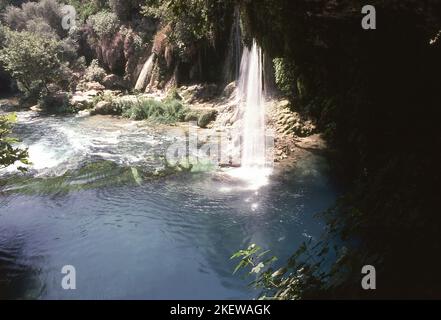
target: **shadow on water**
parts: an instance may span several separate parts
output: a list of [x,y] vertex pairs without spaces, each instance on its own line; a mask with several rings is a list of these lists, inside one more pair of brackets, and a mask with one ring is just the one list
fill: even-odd
[[0,299],[34,299],[43,295],[44,291],[44,284],[39,277],[41,271],[33,266],[32,262],[22,258],[27,256],[24,251],[24,235],[16,234],[10,230],[4,230],[0,227]]

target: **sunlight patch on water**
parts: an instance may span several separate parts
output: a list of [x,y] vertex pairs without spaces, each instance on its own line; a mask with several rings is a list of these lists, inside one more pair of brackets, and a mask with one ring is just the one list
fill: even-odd
[[233,190],[258,190],[263,187],[269,184],[272,172],[272,168],[263,168],[243,167],[238,168],[231,168],[222,171],[233,179],[232,183],[236,182],[236,185],[222,188],[222,191],[227,192]]

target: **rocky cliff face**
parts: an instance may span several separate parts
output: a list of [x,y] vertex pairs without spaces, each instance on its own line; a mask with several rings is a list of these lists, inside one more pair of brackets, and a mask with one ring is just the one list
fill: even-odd
[[[441,281],[436,275],[441,263],[432,253],[440,250],[439,237],[431,226],[440,225],[440,220],[431,208],[437,207],[438,200],[428,190],[428,184],[440,187],[441,175],[433,170],[441,160],[438,151],[441,146],[439,126],[441,93],[439,77],[441,73],[441,42],[437,36],[441,28],[441,1],[369,1],[375,6],[377,15],[377,30],[364,30],[361,26],[363,4],[359,1],[289,0],[266,1],[241,1],[243,19],[248,37],[255,37],[272,56],[283,59],[280,78],[293,86],[287,86],[297,110],[316,118],[320,129],[332,146],[338,149],[340,157],[336,163],[352,182],[351,191],[333,221],[333,225],[343,225],[344,236],[356,235],[362,239],[358,254],[353,252],[345,256],[348,264],[337,268],[348,267],[355,270],[371,261],[379,261],[375,257],[381,256],[381,268],[377,269],[383,280],[383,289],[375,292],[375,297],[433,297],[432,283]],[[333,293],[342,296],[367,295],[359,291],[358,272],[351,276],[355,286],[335,287]],[[423,231],[415,238],[407,236],[416,224]],[[429,275],[402,282],[405,274]]]
[[[437,1],[370,1],[377,11],[377,30],[363,30],[360,23],[364,16],[361,12],[362,5],[359,1],[285,0],[242,2],[243,18],[248,36],[256,37],[271,56],[282,58],[286,64],[280,75],[286,77],[285,81],[294,84],[290,94],[296,106],[317,119],[321,130],[325,132],[329,140],[352,154],[352,158],[364,161],[354,166],[355,171],[375,160],[365,155],[368,150],[383,150],[392,145],[405,148],[406,144],[420,140],[417,136],[422,133],[437,134],[436,124],[430,120],[439,118],[439,108],[435,106],[434,100],[440,87],[437,74],[441,71],[440,61],[441,41],[433,41],[441,28],[441,3]],[[425,112],[415,112],[420,106]]]

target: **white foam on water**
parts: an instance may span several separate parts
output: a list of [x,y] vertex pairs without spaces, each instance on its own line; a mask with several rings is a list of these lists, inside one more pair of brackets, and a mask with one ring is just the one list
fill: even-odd
[[28,149],[29,155],[29,159],[31,163],[30,167],[37,170],[48,169],[56,167],[68,159],[68,156],[59,152],[58,153],[49,145],[45,142],[41,142],[36,144],[31,145]]

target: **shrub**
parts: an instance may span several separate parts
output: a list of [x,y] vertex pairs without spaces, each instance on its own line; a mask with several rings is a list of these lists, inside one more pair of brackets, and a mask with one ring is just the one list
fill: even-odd
[[170,100],[168,101],[175,100],[182,100],[182,98],[179,93],[177,88],[176,87],[172,87],[167,93],[166,100]]
[[130,42],[127,42],[127,40],[125,45],[130,45],[132,50],[133,50],[138,53],[144,52],[142,51],[145,50],[144,43],[142,38],[139,34],[134,32],[132,28],[128,28],[125,26],[121,26],[119,32],[121,36],[125,39],[128,39],[129,36],[130,38]]
[[103,101],[108,102],[114,104],[114,100],[116,100],[116,98],[112,93],[106,92],[104,94],[98,95],[94,97],[93,98],[93,106],[96,106],[98,103]]
[[109,5],[113,12],[118,15],[121,19],[129,19],[133,21],[135,19],[134,18],[131,13],[138,13],[141,5],[145,4],[146,0],[109,0]]
[[0,22],[0,48],[2,48],[4,43],[5,43],[6,39],[7,28],[6,27],[2,25],[1,20]]
[[106,72],[103,68],[99,66],[99,64],[98,60],[94,59],[86,70],[85,75],[85,79],[88,81],[99,82],[103,81],[104,77],[106,76]]
[[[28,154],[27,150],[22,149],[18,148],[14,148],[13,145],[19,141],[8,136],[10,135],[12,127],[12,123],[16,121],[16,115],[9,115],[5,116],[0,114],[0,168],[4,168],[9,166],[17,162],[21,162],[23,164],[29,164],[28,159],[27,161]],[[22,167],[17,168],[22,171],[26,170]]]
[[101,11],[94,15],[90,16],[87,20],[87,24],[91,26],[94,31],[100,39],[108,38],[115,34],[119,29],[120,25],[120,21],[116,14],[109,12],[105,11]]
[[39,106],[46,111],[50,113],[58,114],[63,113],[71,113],[73,110],[69,102],[70,98],[68,94],[64,92],[56,92],[58,93],[42,94],[39,100]]
[[275,72],[276,83],[280,91],[284,94],[288,96],[294,96],[296,93],[296,80],[295,67],[293,63],[289,63],[283,58],[277,58],[273,60]]
[[3,19],[4,23],[12,29],[15,30],[23,30],[26,28],[26,24],[28,20],[23,11],[21,8],[13,6],[8,6],[5,10],[4,14],[3,15]]
[[182,103],[178,100],[158,101],[159,100],[141,98],[134,102],[132,104],[129,108],[124,108],[123,116],[136,120],[142,120],[146,119],[161,123],[171,123],[175,122],[184,121],[186,113],[188,112],[188,109],[184,107]]
[[46,87],[49,82],[58,82],[65,73],[65,67],[59,58],[60,49],[60,45],[58,41],[54,39],[50,39],[25,31],[21,32],[6,30],[5,39],[5,47],[0,50],[0,60],[4,65],[5,69],[19,82],[19,87],[23,91],[28,93],[34,90],[35,88],[40,89]]
[[78,15],[78,17],[81,23],[84,23],[90,16],[95,14],[99,12],[102,8],[102,7],[98,1],[92,1],[88,0],[84,1],[80,0],[69,0],[68,3],[73,6],[76,10]]
[[109,4],[112,10],[120,19],[125,20],[128,18],[131,8],[131,0],[109,0]]
[[39,32],[39,33],[51,36],[56,35],[62,37],[65,33],[61,25],[62,15],[61,5],[55,0],[42,0],[38,2],[24,2],[21,7],[9,6],[5,9],[3,17],[5,24],[15,31],[25,31]]
[[25,28],[23,28],[27,31],[35,34],[44,35],[51,38],[57,38],[57,34],[55,30],[51,27],[47,21],[40,17],[39,17],[32,20],[29,20],[26,24]]
[[192,49],[195,43],[202,41],[213,43],[215,40],[217,32],[226,31],[226,24],[218,22],[225,20],[225,13],[230,12],[232,1],[204,0],[147,0],[142,8],[142,12],[145,16],[155,18],[160,20],[164,26],[169,25],[171,33],[167,36],[174,48],[176,48],[179,55],[183,58],[188,58],[191,54]]

